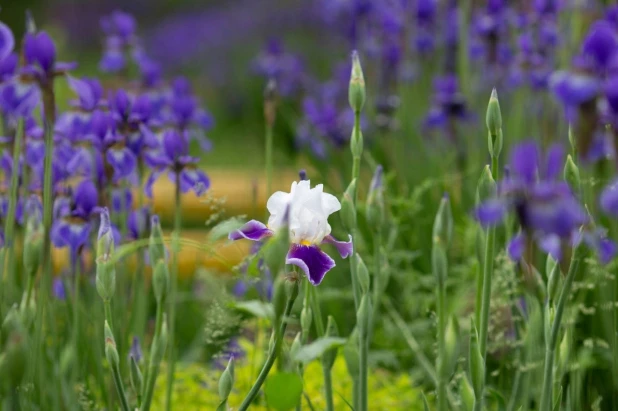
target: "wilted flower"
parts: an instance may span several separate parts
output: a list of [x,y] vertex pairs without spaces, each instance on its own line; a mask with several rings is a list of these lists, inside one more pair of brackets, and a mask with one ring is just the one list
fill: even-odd
[[251,220],[242,227],[229,235],[230,240],[246,239],[257,241],[272,235],[280,229],[287,227],[289,231],[291,246],[286,258],[286,264],[296,265],[303,270],[310,282],[314,285],[319,285],[327,272],[335,266],[334,260],[320,249],[319,244],[328,243],[335,245],[343,259],[352,254],[352,239],[350,235],[348,242],[338,241],[330,234],[331,228],[327,220],[329,215],[341,209],[341,205],[338,199],[332,195],[323,192],[323,185],[318,185],[312,189],[309,180],[292,183],[290,193],[276,192],[269,198],[267,205],[270,215],[267,226],[255,220]]

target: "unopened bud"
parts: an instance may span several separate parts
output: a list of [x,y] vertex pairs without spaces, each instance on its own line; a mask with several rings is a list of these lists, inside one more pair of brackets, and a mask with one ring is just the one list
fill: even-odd
[[26,226],[25,235],[23,254],[23,261],[25,272],[30,276],[35,276],[40,265],[42,253],[44,232],[41,220],[40,212],[36,211],[29,215]]
[[477,185],[477,204],[482,203],[496,196],[496,183],[492,175],[492,172],[489,165],[486,165],[483,169]]
[[484,360],[479,347],[477,330],[473,320],[471,322],[469,352],[469,370],[472,384],[475,395],[475,398],[479,399],[483,396],[482,389],[484,384],[485,370]]
[[357,322],[359,325],[359,338],[364,339],[368,337],[369,324],[369,320],[371,315],[372,307],[370,296],[368,293],[362,296],[357,313]]
[[149,239],[149,247],[150,261],[154,264],[160,260],[166,261],[166,255],[162,232],[159,218],[156,214],[151,217],[151,231]]
[[490,155],[495,158],[499,156],[503,145],[502,124],[501,112],[496,89],[494,88],[492,91],[486,114],[486,125],[488,129],[488,147]]
[[290,358],[295,358],[302,345],[301,340],[301,332],[297,333],[290,347]]
[[310,334],[310,331],[312,323],[312,311],[310,307],[306,306],[304,307],[303,307],[301,312],[300,319],[301,327],[303,335],[306,337]]
[[370,224],[377,229],[381,227],[384,220],[384,194],[383,196],[384,189],[382,180],[383,178],[383,169],[381,165],[378,165],[375,170],[367,198],[366,205],[366,209],[367,219]]
[[105,354],[107,359],[109,363],[112,367],[119,367],[119,356],[116,347],[116,345],[111,328],[110,329],[109,324],[105,321],[104,331],[105,337]]
[[157,302],[157,304],[161,305],[165,303],[169,290],[169,274],[168,267],[164,260],[158,260],[155,266],[153,276],[153,287],[155,295]]
[[106,261],[101,261],[97,260],[96,267],[96,287],[99,294],[101,298],[105,301],[109,301],[113,297],[115,293],[116,277],[116,273],[115,268],[113,263]]
[[233,387],[234,383],[234,357],[232,356],[229,361],[219,380],[218,389],[220,398],[222,401],[226,400],[229,396]]
[[355,158],[359,158],[362,156],[364,145],[364,141],[363,137],[362,130],[355,125],[352,131],[352,134],[350,140],[350,145],[352,156]]
[[359,375],[359,365],[360,357],[358,349],[358,330],[359,329],[355,328],[343,348],[343,353],[349,376],[354,380],[358,379]]
[[456,317],[451,317],[447,324],[445,335],[446,360],[444,364],[448,369],[446,374],[450,374],[450,369],[454,366],[458,352],[459,332],[459,328]]
[[463,405],[465,411],[473,411],[474,408],[475,396],[473,388],[467,376],[464,374],[460,380],[460,393]]
[[369,292],[370,280],[369,273],[367,268],[364,262],[358,253],[354,255],[355,257],[354,263],[356,264],[356,269],[355,271],[360,288],[363,295]]
[[571,155],[568,154],[564,169],[564,178],[575,195],[579,195],[581,187],[581,183],[579,170],[577,166],[572,159]]
[[361,111],[364,105],[366,98],[366,94],[364,77],[357,50],[352,52],[352,65],[349,88],[349,103],[351,108],[357,113]]
[[354,201],[357,187],[356,188],[357,183],[356,179],[353,179],[345,191],[343,197],[341,201],[341,217],[344,227],[346,231],[351,232],[355,229],[357,222],[356,209]]
[[433,230],[433,240],[434,246],[439,245],[445,248],[449,246],[451,240],[453,227],[453,219],[448,195],[444,195],[440,203],[439,208],[434,221]]
[[273,298],[272,302],[275,316],[275,324],[279,324],[279,320],[282,316],[284,312],[286,303],[286,291],[285,278],[280,275],[275,279],[274,288]]
[[130,379],[131,385],[135,393],[141,395],[143,388],[143,377],[136,358],[134,356],[130,356]]
[[109,261],[114,251],[114,243],[113,234],[111,226],[109,212],[107,208],[103,208],[100,214],[100,223],[97,241],[97,261]]

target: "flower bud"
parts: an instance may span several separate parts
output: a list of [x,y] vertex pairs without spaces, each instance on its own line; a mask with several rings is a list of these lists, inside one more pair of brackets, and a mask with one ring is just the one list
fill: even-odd
[[446,360],[444,364],[448,367],[447,373],[444,374],[450,374],[450,370],[454,367],[458,354],[459,328],[456,317],[451,317],[448,322],[445,333]]
[[569,342],[572,337],[569,330],[563,336],[558,348],[558,363],[561,369],[566,373],[570,364],[569,358],[570,356],[570,346]]
[[357,113],[361,111],[364,105],[366,98],[366,94],[364,77],[357,50],[352,52],[352,65],[349,89],[349,103],[351,108]]
[[131,355],[130,358],[130,379],[131,385],[134,391],[138,396],[142,393],[143,387],[143,377],[136,358]]
[[364,145],[362,130],[359,127],[357,130],[356,124],[353,129],[352,134],[350,140],[350,145],[352,156],[355,158],[359,158],[362,156]]
[[44,236],[40,213],[36,212],[28,216],[25,233],[23,253],[23,263],[26,274],[33,276],[35,275],[40,265],[43,246],[43,238]]
[[489,152],[492,157],[498,157],[501,151],[503,143],[502,130],[502,121],[500,108],[496,89],[494,88],[492,91],[488,105],[486,115],[486,125],[488,129],[488,146]]
[[116,273],[114,265],[110,262],[104,261],[99,261],[97,258],[96,269],[96,287],[99,294],[101,298],[105,301],[109,301],[114,296],[115,290],[116,277]]
[[159,364],[162,360],[164,356],[166,349],[168,339],[167,328],[167,323],[166,316],[164,313],[163,321],[160,334],[153,339],[151,350],[151,355],[150,362],[151,366],[155,364]]
[[219,395],[221,400],[224,401],[228,398],[230,394],[234,384],[234,358],[235,357],[231,356],[227,366],[221,375],[218,386]]
[[107,208],[103,208],[100,214],[100,223],[97,242],[97,261],[109,261],[114,251],[114,241],[111,226],[109,212]]
[[361,290],[361,294],[367,294],[369,291],[370,282],[369,273],[367,268],[364,262],[358,253],[355,254],[355,258],[353,263],[356,265],[355,270],[356,277]]
[[357,313],[357,322],[359,325],[359,338],[364,340],[368,337],[369,321],[371,314],[372,309],[370,295],[366,294],[362,296]]
[[478,335],[473,319],[471,322],[469,352],[469,370],[472,384],[476,399],[482,398],[482,388],[484,383],[485,373],[485,368],[483,356],[482,356],[478,342]]
[[[322,357],[322,363],[324,368],[328,370],[332,369],[337,355],[337,346],[325,352]],[[328,315],[327,328],[326,326],[325,337],[338,337],[339,333],[337,325],[333,317]]]
[[275,323],[273,324],[278,324],[280,319],[284,312],[286,303],[286,289],[285,280],[283,276],[278,276],[275,281],[274,288],[273,298],[272,302],[275,316]]
[[460,380],[460,393],[463,405],[465,411],[473,411],[474,408],[475,396],[473,389],[467,376],[464,374]]
[[24,323],[27,327],[32,324],[36,316],[36,298],[30,298],[30,301],[27,301],[27,292],[23,292],[22,299],[20,306],[20,313]]
[[433,240],[434,246],[439,245],[445,248],[450,244],[453,227],[453,219],[451,211],[449,198],[448,195],[444,195],[440,203],[440,205],[434,221],[433,230]]
[[310,307],[306,306],[304,306],[301,312],[300,319],[302,334],[307,337],[310,333],[311,326],[312,324],[312,311]]
[[22,323],[19,311],[17,304],[14,304],[9,311],[3,321],[1,329],[2,333],[0,335],[3,339],[0,342],[0,347],[4,341],[4,337],[19,329],[22,325]]
[[575,195],[580,194],[581,184],[579,169],[572,159],[571,155],[568,155],[565,165],[563,175],[565,180],[568,184]]
[[158,304],[160,305],[165,304],[166,299],[169,292],[169,274],[168,267],[164,260],[160,259],[156,263],[154,270],[153,277],[153,287],[155,296]]
[[434,245],[432,249],[431,255],[432,261],[432,270],[437,279],[438,284],[442,285],[446,280],[448,276],[448,259],[445,251],[443,247]]
[[108,361],[110,365],[114,368],[119,366],[119,356],[116,347],[116,345],[111,328],[110,329],[109,324],[105,321],[104,329],[105,339],[105,354]]
[[344,227],[348,232],[352,232],[356,227],[357,222],[356,211],[355,203],[354,202],[356,190],[356,179],[353,179],[345,191],[343,197],[341,201],[341,217]]
[[370,225],[378,229],[382,226],[384,219],[384,200],[383,191],[384,191],[382,179],[383,179],[383,167],[379,164],[375,170],[366,202],[366,209],[367,219]]
[[358,379],[359,375],[359,361],[360,357],[358,349],[358,328],[355,328],[349,338],[347,342],[343,348],[343,353],[348,373],[353,380]]
[[6,340],[0,354],[0,381],[2,385],[6,384],[10,387],[18,387],[21,383],[26,372],[28,356],[28,335],[25,329],[21,324],[17,323],[17,328],[12,328],[10,332],[5,334],[3,329],[3,337]]
[[297,333],[290,347],[290,358],[295,358],[297,354],[299,349],[300,349],[302,344],[301,341],[301,332]]
[[544,333],[545,341],[550,341],[551,336],[550,338],[551,331],[554,321],[555,315],[555,311],[554,307],[550,306],[547,304],[545,304],[545,309],[544,322],[545,320],[544,329]]
[[166,261],[166,255],[162,232],[159,218],[156,214],[151,217],[151,231],[149,241],[149,247],[150,261],[154,264],[160,260]]
[[494,179],[489,165],[486,165],[483,170],[479,179],[477,186],[477,204],[482,203],[496,196],[496,183]]

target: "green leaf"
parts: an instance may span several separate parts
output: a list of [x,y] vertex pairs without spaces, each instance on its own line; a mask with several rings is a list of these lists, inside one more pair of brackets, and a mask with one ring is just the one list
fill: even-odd
[[347,340],[343,338],[331,337],[324,337],[314,341],[310,344],[304,346],[299,349],[293,359],[294,361],[306,364],[322,356],[323,353],[330,349],[344,345]]
[[258,300],[251,300],[249,301],[236,302],[232,304],[232,307],[237,310],[247,313],[255,317],[262,318],[273,319],[274,313],[272,305]]
[[240,228],[246,221],[237,217],[232,217],[219,223],[212,227],[208,236],[209,240],[214,242],[222,238],[226,238],[231,232],[236,230]]
[[226,411],[227,409],[227,400],[223,400],[218,406],[216,411]]
[[498,406],[497,410],[502,411],[506,410],[506,401],[504,396],[499,391],[492,387],[486,387],[486,390],[490,396],[496,400]]
[[270,376],[266,382],[264,390],[268,406],[280,411],[286,411],[296,407],[300,401],[303,390],[303,385],[301,377],[297,373],[281,372]]

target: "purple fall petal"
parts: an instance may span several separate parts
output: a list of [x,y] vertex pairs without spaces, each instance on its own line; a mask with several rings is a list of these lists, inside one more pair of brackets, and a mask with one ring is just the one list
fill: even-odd
[[335,267],[335,263],[333,259],[322,251],[318,246],[309,246],[297,244],[292,244],[286,258],[286,264],[290,264],[295,265],[302,269],[311,283],[315,286],[319,285],[328,271]]
[[351,255],[352,255],[353,251],[353,246],[352,237],[353,236],[349,235],[349,241],[339,241],[335,239],[332,235],[328,235],[323,239],[322,243],[328,243],[334,245],[337,249],[342,258],[346,258]]
[[228,237],[231,240],[248,239],[254,241],[258,241],[264,238],[273,234],[273,232],[269,229],[262,223],[256,220],[251,220],[244,225],[240,228],[230,233]]
[[523,233],[519,233],[514,237],[513,237],[507,246],[507,251],[511,259],[515,261],[519,261],[522,257],[525,248],[525,244],[526,238]]

